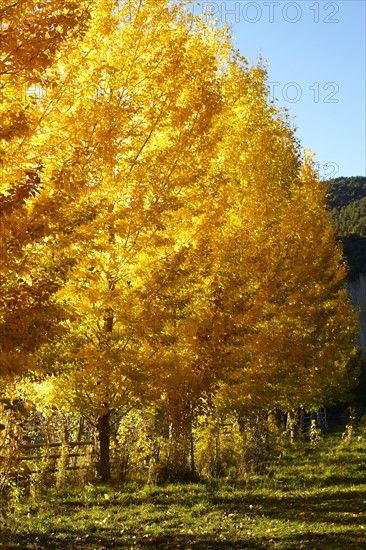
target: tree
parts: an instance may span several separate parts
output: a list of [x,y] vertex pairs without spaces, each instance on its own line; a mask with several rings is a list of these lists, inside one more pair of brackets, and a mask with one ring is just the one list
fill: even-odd
[[357,372],[350,372],[348,365],[354,353],[358,326],[352,306],[345,287],[346,271],[340,246],[336,241],[332,224],[326,209],[325,188],[318,180],[309,155],[305,153],[301,173],[292,175],[282,201],[267,202],[267,207],[274,207],[273,217],[267,217],[267,225],[251,227],[247,201],[237,223],[230,226],[220,271],[223,327],[219,333],[227,335],[221,353],[229,355],[227,377],[219,395],[231,410],[243,411],[288,410],[304,409],[313,410],[345,398],[357,379]]
[[221,181],[208,181],[212,160],[216,154],[223,104],[220,91],[218,59],[227,57],[226,35],[217,30],[210,32],[177,4],[169,6],[146,1],[133,5],[124,2],[116,14],[110,10],[110,2],[99,2],[92,13],[89,29],[72,50],[50,69],[57,85],[47,90],[42,101],[42,122],[31,144],[33,155],[42,160],[42,189],[32,203],[32,212],[38,226],[47,224],[48,234],[41,237],[43,253],[51,256],[55,279],[61,286],[56,296],[58,305],[66,314],[62,335],[53,345],[44,347],[41,362],[67,372],[63,379],[77,410],[93,417],[100,435],[101,453],[100,475],[104,480],[109,478],[108,446],[110,419],[116,409],[123,409],[162,393],[163,367],[176,360],[186,349],[171,351],[169,328],[177,322],[194,287],[181,299],[179,285],[185,282],[184,265],[194,253],[196,236],[212,224],[219,209]]
[[[42,99],[34,104],[38,132],[30,131],[23,149],[31,179],[23,198],[15,188],[6,200],[23,212],[25,221],[16,226],[11,205],[10,226],[20,243],[21,255],[8,269],[18,274],[18,263],[24,265],[28,293],[41,278],[45,287],[44,303],[38,298],[34,316],[39,328],[40,340],[30,337],[26,355],[59,391],[60,399],[94,424],[99,434],[100,457],[99,474],[104,481],[110,478],[109,449],[110,426],[116,411],[126,412],[133,407],[164,409],[175,431],[184,462],[192,426],[198,413],[212,406],[219,387],[224,401],[254,408],[320,400],[315,383],[309,386],[309,395],[297,384],[297,393],[287,382],[301,375],[314,376],[314,354],[324,365],[322,381],[332,359],[339,360],[336,384],[342,378],[353,338],[351,312],[341,288],[340,258],[313,172],[306,163],[302,175],[299,148],[285,117],[269,104],[264,65],[250,68],[232,47],[227,29],[212,28],[183,7],[186,2],[124,1],[117,5],[106,0],[90,3],[88,25],[60,47],[60,54],[42,68]],[[306,240],[316,231],[323,236],[309,252]],[[341,352],[335,352],[334,330],[340,334]],[[8,224],[1,228],[1,236],[9,243]],[[10,297],[19,280],[7,285]],[[10,340],[10,352],[19,345]],[[191,466],[194,471],[194,458],[191,444]]]
[[2,376],[10,376],[35,366],[31,353],[55,334],[58,314],[57,308],[49,300],[58,287],[50,272],[49,264],[40,261],[37,240],[47,232],[46,226],[38,225],[36,230],[29,201],[40,192],[42,166],[39,159],[34,157],[30,144],[32,136],[37,132],[43,115],[38,96],[44,88],[52,84],[52,76],[45,80],[45,72],[70,45],[69,40],[84,32],[88,19],[88,2],[78,2],[53,0],[37,2],[33,0],[12,1],[1,0],[0,5],[0,231],[0,283],[2,290],[0,306],[0,372]]

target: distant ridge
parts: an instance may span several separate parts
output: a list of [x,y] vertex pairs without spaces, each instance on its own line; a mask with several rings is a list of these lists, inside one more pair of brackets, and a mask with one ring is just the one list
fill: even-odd
[[342,240],[345,254],[350,268],[349,279],[354,280],[361,274],[366,274],[366,177],[362,176],[354,177],[341,177],[325,181],[328,186],[327,196],[329,209],[334,222],[337,236]]

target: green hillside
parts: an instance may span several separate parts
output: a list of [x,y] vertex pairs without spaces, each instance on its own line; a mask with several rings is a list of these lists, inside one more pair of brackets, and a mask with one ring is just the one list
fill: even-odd
[[366,177],[362,176],[355,177],[343,177],[327,180],[325,183],[329,185],[328,200],[330,209],[339,211],[348,206],[354,204],[366,197]]
[[342,239],[344,247],[344,251],[350,267],[349,279],[357,278],[360,273],[366,273],[366,177],[360,176],[355,177],[341,177],[324,182],[329,186],[328,193],[328,202],[332,217],[334,221],[337,235]]

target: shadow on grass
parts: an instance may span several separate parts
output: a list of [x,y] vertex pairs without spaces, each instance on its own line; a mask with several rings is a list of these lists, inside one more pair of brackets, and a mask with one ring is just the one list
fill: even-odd
[[[279,540],[278,541],[278,547],[284,549],[290,549],[297,550],[301,548],[308,550],[342,550],[355,549],[364,550],[366,547],[366,539],[361,539],[358,531],[350,530],[344,533],[315,533],[310,531],[308,531],[300,534],[288,535]],[[265,548],[273,548],[273,546],[268,546]]]
[[[129,504],[124,493],[107,503],[96,502],[94,507],[85,508],[86,515],[97,509],[104,511],[108,508],[114,523],[104,525],[99,521],[81,527],[76,516],[73,525],[54,526],[46,535],[31,528],[23,526],[23,531],[12,535],[9,531],[0,533],[0,549],[71,549],[129,549],[133,548],[150,549],[193,549],[197,550],[212,549],[264,549],[269,548],[298,549],[347,550],[351,548],[366,548],[366,538],[363,534],[362,525],[366,525],[365,506],[366,496],[364,492],[344,489],[333,492],[323,490],[316,494],[302,496],[285,494],[276,495],[256,493],[247,493],[227,487],[225,493],[216,493],[213,487],[202,485],[189,487],[184,491],[162,488],[131,499]],[[68,503],[64,502],[62,511],[65,518],[73,518],[73,514],[82,504],[71,499]],[[268,531],[274,520],[281,522],[283,534],[268,536]],[[182,532],[188,530],[188,523],[182,523],[188,518],[199,518],[193,525],[189,534]],[[149,524],[153,524],[161,530],[154,535],[149,533]],[[139,516],[141,506],[145,507],[144,514]],[[211,525],[205,523],[207,518],[215,522]],[[165,526],[162,521],[167,518],[171,518]],[[245,525],[238,529],[239,521]]]
[[74,550],[81,549],[85,550],[98,549],[129,549],[133,548],[146,549],[177,549],[188,548],[197,550],[212,549],[248,549],[263,550],[269,547],[264,541],[256,540],[240,539],[236,541],[217,540],[205,535],[179,535],[175,536],[163,535],[146,538],[135,536],[117,536],[111,531],[106,529],[104,534],[99,531],[97,535],[81,533],[77,531],[68,532],[62,531],[62,537],[56,534],[44,535],[33,533],[26,535],[17,534],[7,538],[0,534],[0,548],[9,550],[13,549],[36,550],[46,549],[55,550],[65,549]]
[[304,532],[275,538],[270,541],[261,539],[268,539],[269,537],[260,537],[248,539],[242,538],[235,541],[231,541],[222,539],[216,540],[205,535],[181,535],[172,537],[163,535],[147,539],[136,537],[117,537],[107,529],[105,533],[98,533],[98,535],[80,533],[76,531],[70,532],[62,532],[62,539],[55,534],[51,534],[46,536],[34,533],[26,535],[16,535],[7,539],[0,535],[0,548],[8,550],[14,549],[31,550],[62,550],[123,549],[129,550],[135,548],[150,550],[155,549],[190,549],[194,550],[225,549],[245,549],[262,550],[274,548],[293,549],[306,548],[304,549],[335,550],[362,549],[366,548],[366,539],[360,539],[358,531],[351,529],[341,533],[315,533],[310,529]]

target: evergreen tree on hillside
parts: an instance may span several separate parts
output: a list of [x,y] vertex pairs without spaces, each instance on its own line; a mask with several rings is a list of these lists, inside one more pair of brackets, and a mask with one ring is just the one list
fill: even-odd
[[366,273],[366,177],[360,176],[355,177],[341,177],[324,182],[328,185],[328,204],[335,227],[337,236],[342,239],[344,251],[346,257],[350,268],[349,279],[354,280],[361,274]]

